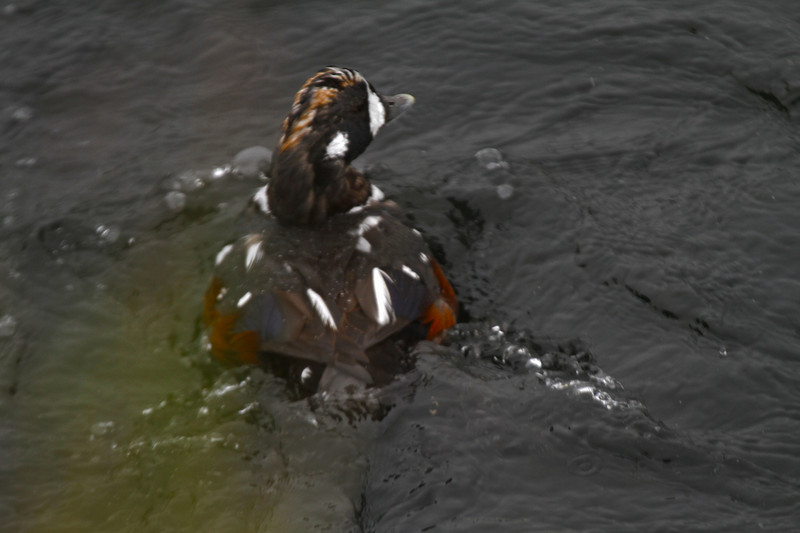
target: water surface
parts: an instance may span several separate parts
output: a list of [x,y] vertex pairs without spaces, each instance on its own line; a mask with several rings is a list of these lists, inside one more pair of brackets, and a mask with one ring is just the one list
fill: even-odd
[[[0,20],[0,508],[8,531],[717,531],[794,531],[800,522],[800,321],[800,197],[798,135],[800,16],[792,3],[708,2],[326,2],[54,2],[5,3]],[[328,63],[359,69],[380,90],[415,94],[415,109],[383,131],[357,165],[408,212],[438,255],[460,298],[463,318],[447,346],[420,345],[418,368],[381,392],[380,402],[393,406],[381,421],[348,406],[290,402],[280,381],[255,369],[223,369],[205,351],[198,315],[215,252],[232,236],[246,197],[263,181],[229,172],[232,156],[253,144],[272,147],[293,95],[306,78]],[[486,148],[498,149],[501,160],[474,157]]]

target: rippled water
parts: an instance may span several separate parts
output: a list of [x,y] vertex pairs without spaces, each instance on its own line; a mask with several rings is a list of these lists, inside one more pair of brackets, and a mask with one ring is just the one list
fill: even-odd
[[[5,531],[45,531],[793,531],[800,526],[800,280],[800,194],[797,116],[800,104],[800,15],[792,2],[489,2],[68,2],[29,1],[0,5],[0,513]],[[359,404],[289,402],[280,381],[255,369],[222,369],[204,351],[198,311],[215,252],[231,237],[246,197],[263,181],[230,171],[234,154],[251,145],[272,146],[294,92],[318,67],[331,63],[355,67],[383,91],[414,93],[418,103],[410,114],[385,129],[358,163],[383,190],[407,210],[439,256],[461,299],[462,320],[447,346],[420,345],[417,369]],[[380,421],[370,417],[378,403],[390,411]]]

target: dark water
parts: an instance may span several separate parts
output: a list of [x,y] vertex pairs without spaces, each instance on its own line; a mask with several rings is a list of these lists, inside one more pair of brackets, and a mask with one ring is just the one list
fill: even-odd
[[[792,531],[800,528],[800,149],[800,11],[794,2],[467,2],[49,1],[5,2],[0,19],[0,513],[3,531],[610,531]],[[327,63],[356,67],[380,90],[415,94],[415,110],[384,130],[359,162],[380,187],[407,210],[436,250],[463,303],[463,320],[448,346],[421,346],[418,368],[381,393],[394,406],[382,421],[368,420],[341,406],[289,402],[280,381],[255,369],[223,369],[204,351],[198,311],[214,255],[229,237],[246,198],[261,180],[234,176],[226,166],[238,151],[252,145],[272,146],[294,93],[308,76]],[[501,151],[494,165],[474,155],[487,147]]]

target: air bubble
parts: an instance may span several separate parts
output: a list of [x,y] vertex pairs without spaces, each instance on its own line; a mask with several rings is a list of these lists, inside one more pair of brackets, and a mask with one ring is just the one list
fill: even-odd
[[165,195],[164,199],[166,204],[169,209],[175,212],[180,212],[185,208],[186,202],[186,194],[182,192],[178,191],[171,191]]
[[484,148],[475,153],[475,157],[479,165],[488,170],[504,169],[508,169],[509,165],[504,159],[500,151],[495,148]]
[[491,334],[488,335],[487,340],[492,343],[499,342],[502,340],[505,334],[499,325],[495,325],[491,327]]
[[233,159],[232,164],[236,172],[246,178],[264,177],[269,168],[271,162],[272,154],[270,150],[261,146],[254,146],[245,149],[236,154]]
[[17,327],[17,321],[12,315],[6,314],[0,318],[0,338],[8,338],[14,335]]
[[503,200],[507,200],[513,196],[514,190],[513,186],[509,184],[502,184],[497,186],[496,191],[499,198]]
[[482,351],[480,347],[476,344],[469,344],[461,347],[462,356],[463,355],[466,357],[477,358],[481,358]]
[[27,157],[25,158],[20,158],[15,162],[15,166],[19,168],[30,168],[36,165],[39,160],[35,157]]
[[19,106],[14,109],[11,113],[11,118],[16,121],[21,122],[26,122],[32,119],[34,114],[32,108],[25,106]]
[[543,367],[542,362],[539,358],[533,357],[531,357],[526,361],[525,366],[526,368],[539,370]]
[[570,460],[568,464],[568,469],[572,474],[580,476],[588,476],[599,472],[602,466],[602,460],[596,453],[586,453],[577,456]]
[[96,233],[100,239],[101,243],[106,244],[111,244],[115,242],[119,239],[120,235],[120,231],[116,226],[111,226],[99,225],[96,229]]
[[204,178],[208,179],[211,175],[208,170],[204,172],[192,170],[187,170],[170,177],[165,183],[165,189],[170,191],[191,192],[202,188],[206,185]]
[[90,429],[91,435],[94,437],[98,437],[105,436],[109,434],[113,431],[114,427],[114,421],[101,421],[103,422],[98,422],[92,425]]

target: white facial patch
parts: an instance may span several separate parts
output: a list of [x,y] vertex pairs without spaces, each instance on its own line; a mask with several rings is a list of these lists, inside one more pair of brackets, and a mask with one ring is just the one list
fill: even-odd
[[307,288],[306,293],[314,309],[322,320],[324,324],[334,330],[338,330],[334,319],[330,311],[323,298],[316,292],[313,289]]
[[338,132],[329,143],[326,149],[326,158],[333,159],[342,158],[347,152],[349,145],[349,138],[347,134],[343,132]]
[[374,138],[378,131],[385,123],[385,117],[386,113],[385,108],[378,95],[374,93],[368,84],[367,84],[370,124],[370,130]]

